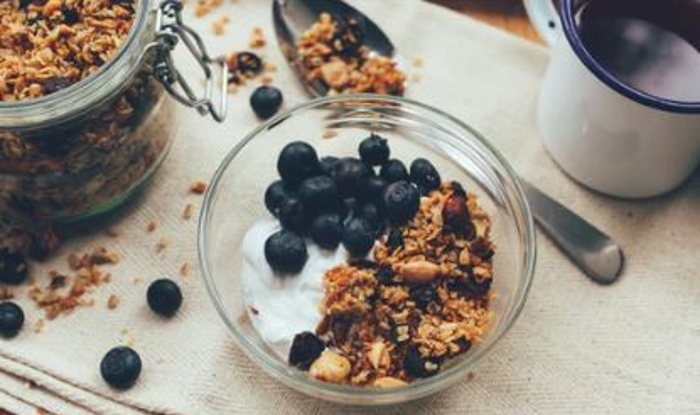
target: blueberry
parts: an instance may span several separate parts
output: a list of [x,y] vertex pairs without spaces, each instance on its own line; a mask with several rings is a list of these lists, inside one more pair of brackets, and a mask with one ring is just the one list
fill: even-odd
[[404,246],[403,231],[399,229],[392,229],[389,233],[387,237],[386,243],[392,252],[399,248]]
[[381,168],[380,172],[380,176],[385,179],[389,184],[394,183],[400,181],[409,181],[409,174],[407,169],[403,162],[395,159],[391,159]]
[[336,166],[339,160],[337,157],[327,156],[320,159],[320,169],[321,173],[327,176],[331,177]]
[[178,285],[173,281],[169,279],[160,279],[152,282],[147,291],[147,302],[149,306],[155,313],[168,317],[172,316],[178,311],[182,304],[183,298],[182,293]]
[[366,219],[360,218],[352,218],[347,224],[344,230],[342,240],[344,246],[353,257],[363,257],[367,255],[375,243],[375,231],[373,227]]
[[310,332],[303,332],[298,334],[294,337],[292,345],[290,349],[288,361],[290,365],[295,366],[302,370],[308,370],[313,362],[319,357],[326,347],[323,341],[314,334]]
[[322,248],[332,250],[337,248],[341,240],[343,232],[343,222],[341,216],[336,213],[327,213],[319,216],[313,220],[310,229],[310,234],[311,238],[316,244]]
[[351,197],[356,197],[359,193],[361,184],[371,173],[369,168],[359,159],[347,157],[338,161],[333,172],[333,178],[336,182],[340,191],[342,197],[346,198]]
[[126,347],[117,347],[110,350],[103,358],[100,365],[101,374],[104,380],[111,386],[117,389],[124,390],[132,387],[140,375],[142,368],[142,362],[137,352],[130,348]]
[[423,286],[418,286],[411,289],[410,294],[411,297],[418,307],[422,309],[426,309],[431,302],[437,301],[438,297],[436,290],[434,289],[432,285],[427,285]]
[[16,336],[22,328],[25,319],[23,311],[15,302],[0,302],[0,335],[4,337],[9,338]]
[[404,360],[404,369],[409,376],[416,378],[426,378],[434,375],[438,372],[439,368],[436,362],[422,357],[419,350],[416,346],[409,347]]
[[288,189],[282,180],[278,180],[271,184],[267,189],[265,193],[265,204],[269,212],[275,216],[279,216],[279,209],[284,200],[294,196],[294,192]]
[[281,91],[277,88],[270,86],[260,86],[252,93],[250,100],[250,104],[253,110],[259,118],[266,119],[270,118],[276,114],[280,108],[283,102],[283,96]]
[[298,192],[301,201],[306,211],[311,213],[316,212],[328,211],[337,207],[340,201],[338,188],[334,180],[327,176],[318,176],[306,179],[300,184]]
[[414,160],[410,168],[410,173],[411,181],[417,185],[422,194],[427,194],[434,190],[437,190],[441,184],[441,178],[436,168],[427,159],[419,158]]
[[390,185],[385,189],[383,197],[384,208],[387,216],[390,221],[397,225],[403,224],[413,218],[419,209],[420,201],[420,196],[418,190],[411,184],[405,181],[400,181]]
[[356,216],[367,220],[375,231],[375,232],[379,233],[383,230],[384,224],[384,220],[381,211],[374,204],[370,203],[364,203],[357,209]]
[[370,175],[365,178],[360,185],[360,189],[359,196],[362,200],[370,202],[376,204],[380,204],[381,202],[383,191],[387,187],[388,183],[385,179],[380,176]]
[[319,162],[317,154],[313,147],[307,143],[299,141],[291,143],[284,147],[279,156],[277,164],[278,171],[281,177],[289,186],[294,188],[305,179],[316,175],[320,170]]
[[285,199],[280,206],[278,213],[279,213],[278,217],[283,228],[294,232],[303,233],[308,224],[308,219],[306,211],[300,199],[293,197]]
[[286,230],[282,230],[268,237],[264,247],[264,251],[266,259],[271,268],[276,271],[285,274],[297,274],[303,269],[308,257],[306,244],[303,238],[292,232]]
[[387,140],[375,134],[372,134],[360,143],[359,152],[362,161],[371,166],[380,166],[385,164],[389,160],[390,150]]
[[27,279],[28,273],[28,265],[25,256],[18,252],[13,252],[7,249],[2,249],[0,252],[0,283],[11,284],[18,284],[23,282]]

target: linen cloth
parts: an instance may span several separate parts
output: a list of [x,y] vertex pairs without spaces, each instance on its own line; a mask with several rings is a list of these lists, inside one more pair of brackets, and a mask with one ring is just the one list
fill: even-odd
[[[540,145],[535,119],[538,90],[547,62],[547,50],[435,6],[415,0],[355,0],[356,4],[385,28],[405,57],[423,56],[424,68],[408,67],[423,79],[410,85],[407,96],[441,108],[477,128],[501,150],[523,176],[607,231],[625,247],[629,262],[624,278],[615,285],[603,288],[590,282],[544,237],[539,237],[539,261],[534,284],[522,317],[476,372],[476,378],[428,399],[394,407],[371,409],[338,406],[306,397],[270,379],[233,344],[210,303],[196,264],[196,220],[182,221],[181,213],[185,203],[201,204],[201,198],[187,193],[191,180],[208,180],[227,151],[258,123],[247,103],[252,84],[230,98],[229,119],[220,126],[183,108],[177,116],[182,128],[171,154],[149,190],[115,220],[121,236],[113,240],[100,232],[70,241],[52,262],[34,268],[34,278],[42,278],[50,268],[66,269],[65,253],[103,245],[120,253],[124,260],[112,270],[112,282],[95,292],[96,305],[50,322],[38,335],[30,327],[42,315],[18,292],[28,316],[27,328],[16,339],[0,341],[0,406],[19,415],[30,415],[40,409],[56,415],[141,415],[149,413],[170,415],[367,413],[388,414],[468,413],[473,414],[599,414],[700,414],[700,280],[697,251],[700,247],[700,182],[696,177],[682,189],[662,198],[641,202],[620,201],[597,195],[573,183],[558,170]],[[307,99],[286,66],[274,42],[268,1],[237,0],[198,20],[188,12],[187,18],[204,36],[214,54],[246,49],[251,28],[263,26],[269,42],[263,54],[279,67],[274,82],[285,91],[287,109]],[[105,352],[115,345],[132,341],[144,360],[144,370],[135,388],[125,392],[113,392],[101,380],[98,365]],[[185,293],[184,307],[173,320],[163,321],[147,309],[143,295],[149,282],[164,275],[178,279]],[[232,20],[224,36],[213,36],[212,22],[224,14]],[[123,299],[117,310],[107,311],[106,300],[113,293]],[[193,265],[192,275],[184,280],[177,271],[185,260]],[[154,246],[162,236],[172,241],[161,254],[155,254]],[[151,219],[159,225],[151,235],[143,230]],[[191,65],[185,73],[197,74]]]

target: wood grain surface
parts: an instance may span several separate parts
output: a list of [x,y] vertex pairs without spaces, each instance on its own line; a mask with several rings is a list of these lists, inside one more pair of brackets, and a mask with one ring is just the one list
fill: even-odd
[[[530,23],[520,0],[428,0],[434,3],[447,7],[464,14],[483,21],[529,40],[537,42],[541,41],[535,30]],[[0,415],[41,415],[41,411],[37,414],[11,414],[0,407]]]
[[430,2],[444,6],[464,14],[483,21],[529,40],[542,43],[541,39],[534,28],[530,23],[521,0],[429,0]]

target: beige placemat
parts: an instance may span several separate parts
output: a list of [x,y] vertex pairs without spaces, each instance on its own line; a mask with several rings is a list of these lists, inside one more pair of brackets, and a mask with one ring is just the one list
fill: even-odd
[[[17,339],[0,342],[0,406],[22,414],[41,408],[56,415],[136,415],[144,412],[183,415],[243,413],[258,414],[376,413],[387,414],[426,413],[514,414],[611,413],[700,414],[700,279],[696,252],[700,247],[700,182],[694,180],[684,190],[655,201],[630,203],[597,196],[573,184],[556,169],[541,147],[535,123],[536,96],[548,57],[543,49],[437,7],[414,0],[356,0],[357,4],[385,27],[406,57],[421,55],[426,63],[421,70],[411,69],[423,78],[411,85],[408,96],[442,108],[478,128],[500,148],[524,176],[610,232],[625,246],[630,262],[625,278],[616,285],[604,288],[592,284],[559,253],[545,237],[541,237],[538,273],[523,316],[476,374],[476,378],[429,399],[405,405],[374,410],[336,406],[304,396],[268,378],[233,345],[210,304],[196,266],[188,280],[177,276],[182,262],[196,264],[195,221],[182,221],[181,212],[186,203],[200,204],[201,199],[187,193],[191,180],[208,179],[226,152],[258,123],[247,105],[248,89],[231,98],[231,116],[220,126],[183,108],[181,136],[151,189],[115,224],[122,236],[115,240],[100,234],[68,243],[63,253],[104,245],[121,253],[125,260],[112,269],[113,281],[96,292],[94,309],[83,309],[46,325],[41,334],[27,328]],[[251,27],[262,26],[272,42],[269,1],[235,0],[203,19],[188,18],[218,54],[246,48]],[[106,387],[99,376],[98,363],[111,346],[132,340],[144,359],[145,369],[135,389],[117,394]],[[187,299],[183,309],[173,321],[162,322],[146,309],[143,297],[148,282],[164,275],[179,278]],[[307,100],[271,43],[264,54],[280,67],[274,82],[285,90],[287,108]],[[212,22],[224,14],[232,20],[225,36],[213,36]],[[37,278],[56,266],[65,269],[65,257],[34,270]],[[122,303],[115,311],[106,311],[106,298],[113,293],[121,297]],[[24,303],[30,326],[42,315],[29,304]],[[172,242],[162,254],[155,254],[154,247],[163,236]],[[151,219],[159,224],[151,235],[143,230]]]

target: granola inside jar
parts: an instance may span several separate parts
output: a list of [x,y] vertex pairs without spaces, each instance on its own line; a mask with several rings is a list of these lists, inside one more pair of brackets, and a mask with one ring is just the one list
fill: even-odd
[[[168,54],[177,42],[173,35],[162,36],[164,25],[181,10],[181,3],[170,0],[10,0],[0,3],[0,32],[9,34],[0,38],[0,216],[16,224],[31,225],[77,220],[103,213],[123,203],[145,185],[164,159],[176,133],[172,115],[177,103],[165,92],[173,92],[181,82]],[[178,101],[197,107],[174,93]]]

